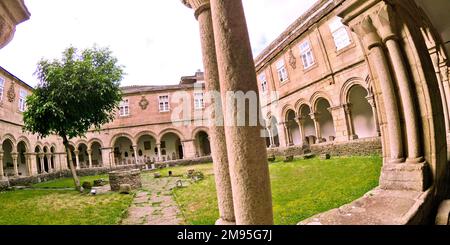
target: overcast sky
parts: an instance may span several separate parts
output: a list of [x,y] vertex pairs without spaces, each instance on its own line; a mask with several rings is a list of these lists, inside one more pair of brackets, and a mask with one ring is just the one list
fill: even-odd
[[[182,5],[179,0],[24,0],[31,14],[31,19],[18,26],[13,41],[0,51],[0,65],[21,79],[33,86],[37,84],[36,78],[33,74],[36,69],[37,62],[42,58],[51,59],[60,57],[63,50],[70,45],[80,48],[91,47],[95,44],[102,47],[109,47],[124,67],[127,74],[121,85],[154,85],[177,84],[181,76],[192,75],[199,69],[203,69],[202,65],[198,25],[193,15],[193,11]],[[317,0],[243,0],[253,49],[255,57],[261,51],[306,10],[314,4]]]

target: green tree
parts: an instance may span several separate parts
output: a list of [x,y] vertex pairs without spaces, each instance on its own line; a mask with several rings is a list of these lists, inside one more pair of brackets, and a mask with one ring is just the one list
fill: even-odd
[[85,136],[89,129],[97,129],[114,119],[116,110],[122,98],[120,83],[124,74],[123,67],[117,64],[117,60],[109,49],[95,47],[78,52],[74,47],[69,47],[63,53],[62,59],[49,60],[43,59],[39,62],[35,73],[40,81],[33,93],[26,99],[27,107],[24,116],[25,130],[45,137],[52,135],[58,135],[62,137],[67,155],[67,159],[77,190],[82,191],[81,185],[72,161],[71,152],[69,148],[69,139]]

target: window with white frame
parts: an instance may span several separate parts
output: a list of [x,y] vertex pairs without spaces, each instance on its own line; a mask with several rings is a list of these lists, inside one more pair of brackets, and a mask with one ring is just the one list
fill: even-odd
[[205,107],[204,102],[204,96],[203,92],[198,92],[194,93],[194,106],[196,110],[199,110],[204,108]]
[[121,101],[119,105],[119,116],[122,117],[128,116],[130,115],[129,100],[127,99],[125,99]]
[[315,62],[312,50],[311,45],[309,41],[304,41],[300,46],[300,53],[303,64],[305,69],[306,69],[312,66],[314,63]]
[[26,109],[26,103],[27,91],[23,89],[20,89],[19,92],[19,111],[24,112]]
[[288,74],[286,68],[284,59],[282,59],[278,61],[276,65],[278,75],[280,82],[284,82],[288,80]]
[[168,112],[170,110],[169,103],[169,96],[167,95],[162,95],[164,96],[159,96],[159,111],[162,112]]
[[259,77],[259,78],[261,85],[261,90],[264,95],[267,91],[267,80],[265,74],[261,74]]
[[3,97],[4,85],[5,81],[4,79],[0,77],[0,101],[2,101]]
[[351,40],[348,32],[346,28],[342,23],[341,18],[337,17],[329,24],[329,27],[333,37],[335,45],[337,50],[340,50],[350,45],[351,44]]

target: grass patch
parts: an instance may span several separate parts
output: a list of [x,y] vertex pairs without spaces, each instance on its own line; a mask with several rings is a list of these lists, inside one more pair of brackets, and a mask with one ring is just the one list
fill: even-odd
[[[330,160],[322,160],[317,158],[306,160],[296,160],[290,163],[276,162],[269,165],[270,171],[275,225],[293,225],[316,214],[344,205],[357,199],[378,185],[382,161],[381,157],[377,156],[371,157],[335,157]],[[205,179],[186,188],[174,189],[174,196],[184,215],[187,224],[198,225],[213,225],[219,216],[212,164],[169,169],[175,173],[183,174],[189,169],[196,169],[205,173]]]
[[0,225],[113,225],[119,223],[133,199],[133,195],[122,195],[115,193],[111,193],[93,196],[85,194],[81,194],[75,191],[36,190],[19,190],[21,191],[0,192]]
[[[61,178],[63,179],[58,179],[46,182],[38,183],[33,185],[34,188],[75,188],[73,178]],[[96,176],[86,176],[80,177],[80,184],[81,184],[88,181],[92,183],[93,183],[93,181],[98,179],[102,179],[108,180],[108,175],[98,175]]]

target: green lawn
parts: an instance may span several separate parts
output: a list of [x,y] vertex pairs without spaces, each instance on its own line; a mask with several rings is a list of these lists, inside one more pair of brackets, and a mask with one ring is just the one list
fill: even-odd
[[[280,161],[270,164],[270,170],[275,224],[293,225],[316,214],[341,206],[359,198],[378,185],[379,176],[382,163],[381,157],[375,156],[371,157],[351,157],[333,158],[329,160],[321,160],[317,158],[306,160],[296,160],[290,163],[284,163]],[[196,169],[204,172],[206,176],[205,180],[192,185],[186,188],[176,189],[174,195],[177,202],[181,208],[187,224],[204,225],[214,224],[219,216],[218,212],[214,178],[212,174],[212,164],[169,169],[176,175],[184,174],[187,169]],[[162,174],[166,175],[168,170],[163,170]]]
[[[34,184],[33,187],[38,188],[75,188],[73,178],[64,178],[60,179],[50,181]],[[88,176],[80,177],[80,182],[81,184],[86,181],[93,183],[94,180],[97,180],[102,178],[106,180],[108,180],[108,175],[98,175],[96,176]]]
[[19,191],[0,192],[0,225],[111,225],[118,224],[126,210],[132,201],[134,195],[122,195],[114,193],[93,196],[86,194],[81,194],[75,191],[39,190],[17,190]]

